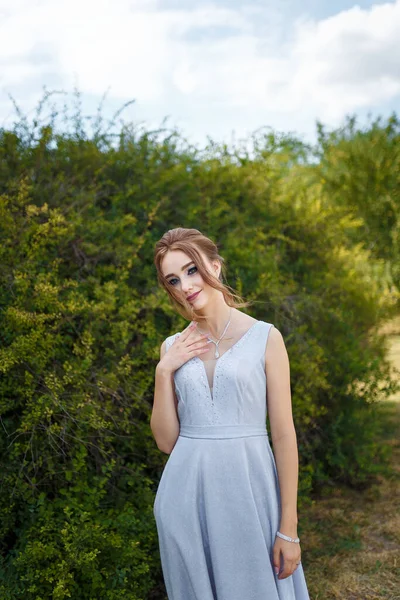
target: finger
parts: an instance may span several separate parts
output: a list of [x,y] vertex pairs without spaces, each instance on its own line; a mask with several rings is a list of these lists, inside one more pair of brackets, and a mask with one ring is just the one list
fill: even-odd
[[184,339],[184,341],[187,341],[189,345],[196,343],[205,339],[209,337],[209,335],[210,335],[208,331],[204,332],[200,332],[196,327],[191,328],[193,329],[190,328],[188,334]]
[[298,566],[297,563],[299,561],[292,561],[289,566],[290,566],[290,569],[292,573],[296,570]]
[[187,348],[188,353],[192,356],[192,355],[196,355],[207,351],[210,349],[210,344],[204,340],[200,340],[200,341],[189,345]]
[[193,321],[187,328],[185,331],[187,331],[187,336],[183,339],[191,338],[194,336],[198,336],[209,335],[209,332],[200,332],[197,327],[197,322]]
[[284,579],[292,575],[292,571],[290,569],[286,568],[284,568],[280,573],[278,576],[279,579]]
[[294,562],[287,559],[288,558],[283,557],[283,564],[281,573],[279,575],[279,579],[283,579],[291,575],[292,573],[292,562]]
[[280,552],[279,548],[275,545],[273,549],[273,567],[276,574],[278,575],[280,568]]
[[196,329],[197,323],[194,321],[192,321],[181,333],[179,337],[183,340],[185,340],[190,336],[192,332],[198,330]]
[[193,338],[194,339],[188,338],[187,341],[187,347],[191,349],[197,345],[199,344],[202,345],[206,342],[208,341],[208,335],[206,334],[200,334]]
[[292,561],[286,561],[285,565],[282,572],[281,573],[279,579],[283,579],[293,574],[297,567],[296,562]]
[[210,332],[208,331],[200,331],[196,328],[198,327],[194,327],[192,331],[191,330],[189,334],[191,341],[192,339],[195,341],[200,340],[206,337],[210,337]]

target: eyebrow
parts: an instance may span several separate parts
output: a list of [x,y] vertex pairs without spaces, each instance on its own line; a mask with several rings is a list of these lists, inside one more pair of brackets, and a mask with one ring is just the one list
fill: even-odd
[[[181,271],[182,271],[186,268],[193,263],[194,263],[194,261],[190,261],[190,262],[182,266]],[[165,278],[167,278],[175,274],[173,273],[171,273],[165,276]]]

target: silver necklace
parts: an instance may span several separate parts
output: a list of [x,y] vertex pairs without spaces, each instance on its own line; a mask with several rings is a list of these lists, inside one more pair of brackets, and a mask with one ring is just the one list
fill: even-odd
[[[231,306],[230,311],[229,319],[228,321],[221,336],[219,337],[217,341],[215,341],[208,336],[208,341],[214,343],[215,347],[215,358],[219,358],[220,355],[218,346],[224,335],[231,321],[231,316],[232,308]],[[199,330],[197,326],[196,327],[200,333],[204,333]]]

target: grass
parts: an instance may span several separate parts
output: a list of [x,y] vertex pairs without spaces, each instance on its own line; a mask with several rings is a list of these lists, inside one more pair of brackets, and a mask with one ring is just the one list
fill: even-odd
[[[385,334],[389,341],[389,350],[388,357],[392,363],[395,368],[400,372],[400,314],[396,318],[392,319],[384,325],[381,329],[381,333]],[[389,399],[395,401],[400,402],[400,390]]]
[[[381,405],[381,416],[383,424],[382,443],[389,444],[392,448],[391,468],[383,475],[377,476],[377,482],[365,491],[359,491],[337,487],[314,499],[311,507],[305,509],[300,516],[302,560],[311,600],[400,600],[400,393]],[[388,333],[391,337],[391,361],[400,370],[400,317]]]

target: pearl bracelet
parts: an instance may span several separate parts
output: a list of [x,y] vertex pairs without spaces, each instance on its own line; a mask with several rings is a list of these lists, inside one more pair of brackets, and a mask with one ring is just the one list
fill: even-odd
[[300,539],[298,537],[296,538],[292,538],[283,534],[279,531],[277,531],[276,535],[281,538],[287,541],[291,542],[300,543]]

